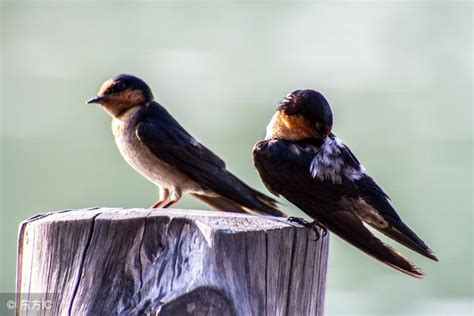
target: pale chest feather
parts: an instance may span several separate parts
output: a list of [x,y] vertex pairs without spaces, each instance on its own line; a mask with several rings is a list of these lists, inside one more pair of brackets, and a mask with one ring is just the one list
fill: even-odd
[[119,137],[123,130],[124,125],[123,121],[122,121],[118,119],[114,118],[112,121],[112,132],[115,138],[118,137]]
[[119,118],[114,118],[112,122],[112,131],[117,146],[124,159],[134,168],[146,177],[149,178],[157,178],[154,176],[149,174],[155,167],[158,161],[158,160],[138,138],[135,132],[138,123],[139,109],[132,109]]
[[124,158],[132,167],[150,181],[157,185],[169,188],[178,187],[183,191],[202,192],[202,188],[172,166],[160,160],[141,142],[136,133],[138,122],[140,115],[139,109],[131,109],[120,118],[112,120],[112,130],[117,147]]

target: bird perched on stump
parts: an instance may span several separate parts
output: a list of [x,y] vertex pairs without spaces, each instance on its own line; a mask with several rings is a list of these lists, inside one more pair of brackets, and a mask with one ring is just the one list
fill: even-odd
[[396,269],[415,277],[421,278],[424,273],[395,250],[377,238],[365,227],[364,222],[409,248],[431,259],[438,261],[431,249],[404,223],[390,203],[389,198],[368,174],[348,147],[332,133],[333,115],[329,104],[323,95],[313,90],[298,90],[289,94],[279,104],[276,112],[268,126],[265,139],[254,146],[253,153],[254,163],[266,187],[277,196],[281,195],[316,220],[310,223],[300,219],[294,219],[307,226],[322,226],[371,256]]
[[90,99],[87,103],[99,103],[113,119],[112,128],[116,143],[124,159],[136,170],[150,181],[159,187],[159,199],[152,207],[169,207],[178,201],[183,193],[189,193],[213,207],[220,210],[239,212],[253,212],[278,216],[285,215],[277,208],[275,200],[253,189],[240,180],[227,170],[224,162],[210,150],[197,141],[169,114],[167,110],[155,101],[151,90],[143,80],[127,74],[121,74],[103,83],[97,96]]

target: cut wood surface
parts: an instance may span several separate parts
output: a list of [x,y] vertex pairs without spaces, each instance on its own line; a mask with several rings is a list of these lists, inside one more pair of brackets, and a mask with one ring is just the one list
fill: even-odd
[[18,299],[26,300],[35,293],[40,293],[41,298],[52,302],[52,308],[44,312],[48,315],[241,315],[322,315],[324,298],[329,236],[318,238],[312,230],[291,225],[285,219],[224,212],[168,209],[85,209],[63,211],[41,214],[25,221],[20,226],[18,252],[17,283]]

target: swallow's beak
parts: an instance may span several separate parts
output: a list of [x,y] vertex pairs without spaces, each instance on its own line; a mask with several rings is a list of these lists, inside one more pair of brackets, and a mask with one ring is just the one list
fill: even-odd
[[101,104],[99,103],[107,97],[105,96],[95,96],[93,97],[86,102],[86,104],[98,103]]

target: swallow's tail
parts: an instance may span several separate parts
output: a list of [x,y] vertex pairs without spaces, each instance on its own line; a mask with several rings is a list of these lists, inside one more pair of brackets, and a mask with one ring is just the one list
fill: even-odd
[[287,215],[281,211],[278,207],[278,202],[272,198],[258,191],[248,187],[247,195],[253,205],[252,210],[256,211],[264,215],[270,215],[280,217],[287,217]]
[[379,227],[375,225],[371,224],[371,226],[387,236],[393,239],[407,247],[433,260],[438,261],[438,260],[434,253],[415,233],[405,224],[400,220],[395,223],[390,223],[391,225],[387,227]]
[[407,259],[397,251],[377,238],[366,228],[361,220],[354,214],[350,212],[340,211],[332,213],[320,221],[321,223],[334,233],[345,240],[374,258],[402,272],[417,278],[423,278],[424,274],[421,270],[415,266]]
[[224,211],[235,212],[252,213],[253,211],[264,214],[282,217],[286,215],[277,209],[276,205],[273,204],[274,200],[271,199],[272,203],[265,203],[261,201],[257,201],[258,204],[253,208],[249,208],[242,205],[237,202],[222,196],[217,196],[215,197],[196,194],[191,194],[205,203],[218,210]]
[[191,194],[194,196],[205,203],[214,208],[221,211],[238,212],[247,212],[244,207],[235,202],[232,201],[226,198],[219,196],[215,197],[196,194]]
[[231,173],[225,169],[220,169],[219,172],[212,177],[212,181],[207,181],[207,187],[213,191],[217,197],[205,197],[199,196],[200,199],[214,207],[221,210],[251,213],[257,213],[263,215],[268,215],[280,217],[287,217],[284,213],[278,209],[278,202],[270,197],[252,188]]

